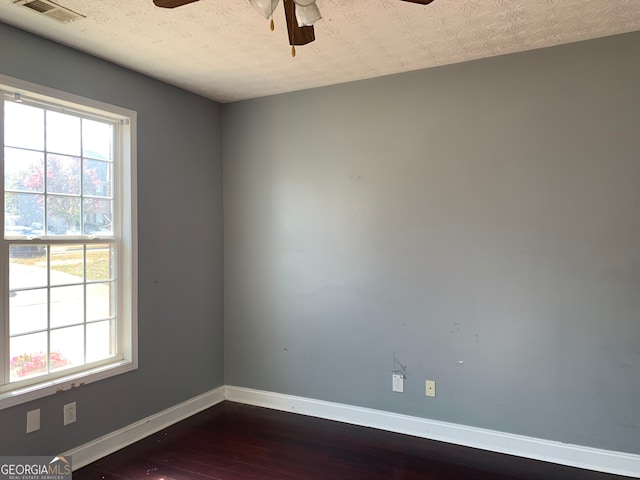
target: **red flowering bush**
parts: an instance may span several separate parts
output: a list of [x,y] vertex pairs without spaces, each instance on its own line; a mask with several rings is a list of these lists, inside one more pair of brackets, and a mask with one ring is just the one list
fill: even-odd
[[[46,358],[46,354],[42,352],[38,352],[36,353],[24,354],[13,357],[10,364],[10,368],[12,376],[20,378],[35,374],[46,373],[47,369]],[[49,356],[49,361],[51,370],[65,366],[71,363],[66,357],[59,352],[51,352]]]

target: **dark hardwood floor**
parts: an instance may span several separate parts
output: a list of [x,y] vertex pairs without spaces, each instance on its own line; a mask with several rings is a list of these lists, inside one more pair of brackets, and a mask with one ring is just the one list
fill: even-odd
[[564,479],[609,480],[626,478],[477,450],[383,431],[229,402],[224,402],[74,472],[73,480],[161,480],[212,480],[335,480],[356,479],[451,480]]

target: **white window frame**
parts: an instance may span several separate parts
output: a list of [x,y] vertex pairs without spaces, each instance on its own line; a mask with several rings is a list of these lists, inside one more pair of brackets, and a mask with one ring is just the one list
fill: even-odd
[[[137,207],[136,153],[137,113],[131,110],[13,78],[0,74],[0,174],[3,184],[2,207],[0,211],[0,224],[3,228],[0,249],[0,343],[0,410],[137,369],[138,365],[137,346]],[[62,111],[100,116],[115,121],[116,157],[114,168],[114,214],[120,221],[114,232],[116,240],[117,256],[117,341],[118,357],[105,364],[74,368],[66,372],[44,375],[28,385],[11,389],[8,382],[9,340],[9,291],[8,284],[9,268],[8,241],[4,234],[4,100],[22,98],[34,103],[41,103],[49,107],[54,105]],[[20,243],[48,243],[46,237],[42,239],[26,240]]]

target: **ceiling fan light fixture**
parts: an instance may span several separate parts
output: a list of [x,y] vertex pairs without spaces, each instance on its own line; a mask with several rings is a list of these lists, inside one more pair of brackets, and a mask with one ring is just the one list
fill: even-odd
[[249,0],[249,3],[263,16],[268,19],[272,16],[274,11],[278,5],[279,0]]
[[433,2],[435,0],[402,0],[409,2],[423,5],[427,5]]
[[299,27],[308,26],[312,26],[314,23],[322,18],[320,11],[315,1],[308,3],[308,5],[304,5],[297,0],[295,0],[295,9],[296,19]]

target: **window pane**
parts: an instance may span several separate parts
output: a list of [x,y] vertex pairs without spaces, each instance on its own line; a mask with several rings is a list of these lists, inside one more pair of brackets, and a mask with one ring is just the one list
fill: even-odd
[[47,285],[47,270],[46,245],[11,245],[9,248],[9,286],[10,290],[25,288],[43,287]]
[[80,118],[75,116],[51,111],[46,111],[46,139],[47,151],[58,153],[78,156],[81,154],[80,129]]
[[94,196],[111,198],[112,194],[112,186],[111,182],[112,176],[112,163],[94,160],[85,160],[84,164],[83,179],[83,194],[87,196]]
[[62,285],[77,284],[83,282],[84,274],[83,245],[52,245],[50,248],[50,285]]
[[84,199],[84,234],[94,234],[111,235],[113,234],[112,225],[112,200],[94,199]]
[[33,151],[11,148],[5,148],[5,189],[8,190],[43,193],[44,185],[44,161],[42,153]]
[[47,345],[47,336],[46,332],[16,337],[10,340],[10,381],[20,380],[47,373],[47,363],[46,359]]
[[10,299],[10,310],[9,314],[10,322],[10,334],[11,336],[44,330],[47,328],[47,289],[38,289],[36,290],[22,290],[18,292],[11,292]]
[[47,193],[53,193],[75,195],[80,195],[81,191],[80,164],[80,159],[76,157],[72,157],[48,154],[47,157]]
[[92,281],[109,280],[113,278],[114,248],[108,244],[91,244],[87,245],[86,256],[86,275],[87,281]]
[[[58,370],[68,367],[80,365],[84,364],[84,327],[80,325],[78,326],[52,330],[50,334],[50,343],[52,360],[51,371]],[[58,358],[60,363],[55,363]]]
[[44,195],[21,193],[5,193],[5,236],[37,236],[42,234],[42,226],[44,223]]
[[50,353],[49,362],[50,360],[50,371],[56,371],[61,370],[67,367],[73,366],[71,361],[59,350],[55,350]]
[[114,316],[113,299],[114,301],[114,291],[112,283],[88,284],[87,287],[87,320],[89,321],[107,319]]
[[82,323],[84,319],[84,288],[81,284],[77,286],[61,287],[51,288],[50,293],[50,326],[53,328],[57,327]]
[[5,104],[4,141],[7,146],[21,147],[36,150],[43,150],[44,146],[44,110],[39,108],[13,102],[6,101]]
[[51,195],[47,197],[47,234],[52,235],[79,234],[80,230],[80,208],[81,202],[80,198],[56,196]]
[[83,155],[91,158],[113,161],[113,126],[105,123],[84,119],[82,121]]
[[115,325],[113,321],[105,321],[88,324],[87,327],[86,343],[87,341],[86,356],[87,362],[91,362],[101,360],[109,357],[115,354]]

